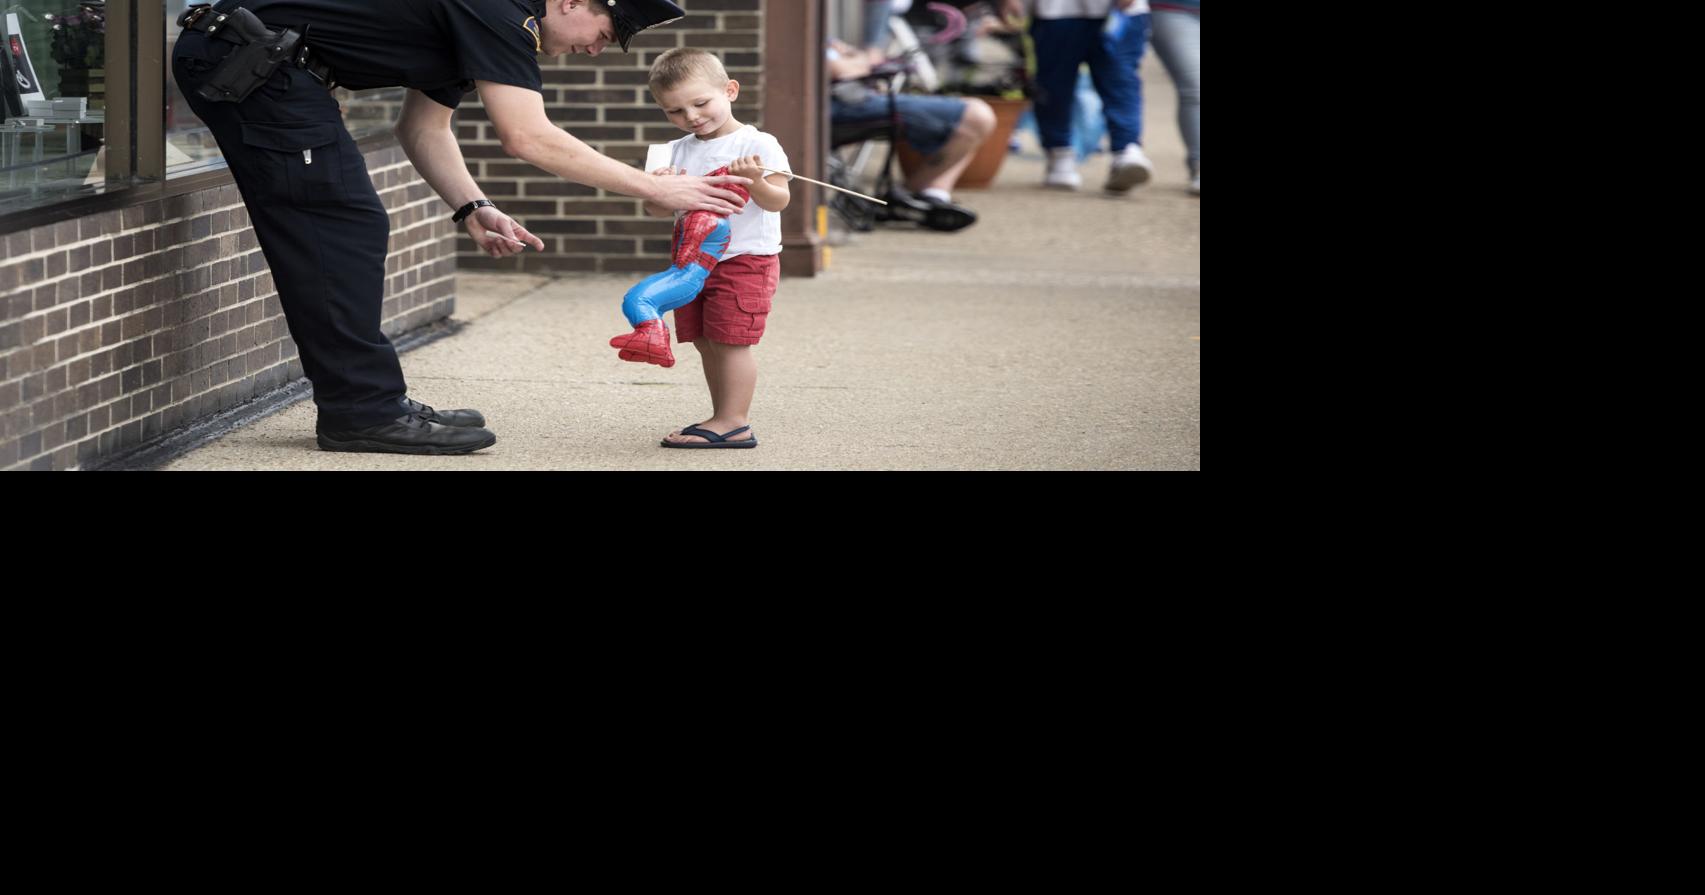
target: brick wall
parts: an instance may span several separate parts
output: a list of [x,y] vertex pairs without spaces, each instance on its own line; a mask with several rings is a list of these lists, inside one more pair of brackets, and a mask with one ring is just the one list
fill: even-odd
[[[681,21],[637,35],[625,55],[617,45],[597,56],[541,57],[547,113],[552,121],[607,156],[638,168],[644,164],[648,145],[675,140],[685,134],[667,122],[646,87],[650,66],[664,50],[687,45],[717,53],[743,90],[733,112],[739,121],[762,128],[763,3],[799,0],[677,0],[687,14]],[[529,252],[507,259],[492,259],[479,253],[465,232],[458,238],[458,257],[464,269],[541,272],[656,272],[668,267],[671,221],[644,216],[639,200],[575,184],[506,156],[482,106],[470,95],[457,114],[457,133],[472,174],[493,201],[547,243],[545,253]]]
[[[289,338],[273,283],[234,184],[0,236],[0,469],[66,469],[85,466],[297,380],[303,375],[295,343]],[[395,146],[368,152],[367,163],[392,220],[382,327],[392,337],[448,316],[454,305],[454,230],[436,197]]]

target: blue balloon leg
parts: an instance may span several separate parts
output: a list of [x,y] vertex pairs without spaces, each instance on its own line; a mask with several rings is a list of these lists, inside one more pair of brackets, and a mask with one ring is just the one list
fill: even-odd
[[[699,295],[711,271],[696,263],[688,263],[685,267],[675,266],[645,279],[627,292],[623,304],[623,312],[630,324],[636,326],[645,321],[659,319],[662,314],[689,304]],[[732,226],[727,218],[719,218],[715,228],[704,240],[701,251],[719,261],[728,248]]]

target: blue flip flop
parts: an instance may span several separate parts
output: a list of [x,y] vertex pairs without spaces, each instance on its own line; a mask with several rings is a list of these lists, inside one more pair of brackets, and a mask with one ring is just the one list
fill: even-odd
[[757,446],[757,440],[755,436],[751,439],[738,441],[727,441],[729,437],[750,430],[750,426],[744,426],[720,435],[695,425],[690,425],[683,428],[680,434],[699,437],[707,439],[708,443],[674,443],[664,440],[659,443],[666,448],[680,448],[691,449],[752,448]]

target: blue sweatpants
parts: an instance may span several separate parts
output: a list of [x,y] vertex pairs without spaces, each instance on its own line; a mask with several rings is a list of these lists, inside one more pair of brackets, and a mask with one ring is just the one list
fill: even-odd
[[1137,71],[1147,43],[1150,17],[1147,13],[1129,18],[1114,12],[1114,29],[1107,29],[1107,19],[1034,19],[1031,28],[1038,64],[1035,112],[1043,146],[1049,149],[1072,146],[1071,120],[1079,67],[1087,61],[1095,88],[1103,100],[1112,149],[1116,151],[1131,143],[1142,144],[1142,85]]

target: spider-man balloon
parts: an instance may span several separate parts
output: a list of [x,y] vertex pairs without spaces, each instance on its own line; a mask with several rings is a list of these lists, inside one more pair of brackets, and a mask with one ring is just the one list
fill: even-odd
[[[710,274],[728,248],[732,226],[727,216],[708,211],[698,210],[682,215],[674,230],[673,263],[669,269],[645,279],[628,291],[623,301],[623,312],[635,331],[612,338],[609,345],[618,349],[621,360],[651,363],[667,368],[676,363],[670,346],[669,330],[662,320],[662,314],[688,304],[698,296]],[[738,194],[743,201],[749,201],[749,191],[740,184],[728,183],[720,186]],[[727,175],[728,168],[723,166],[705,176]]]

